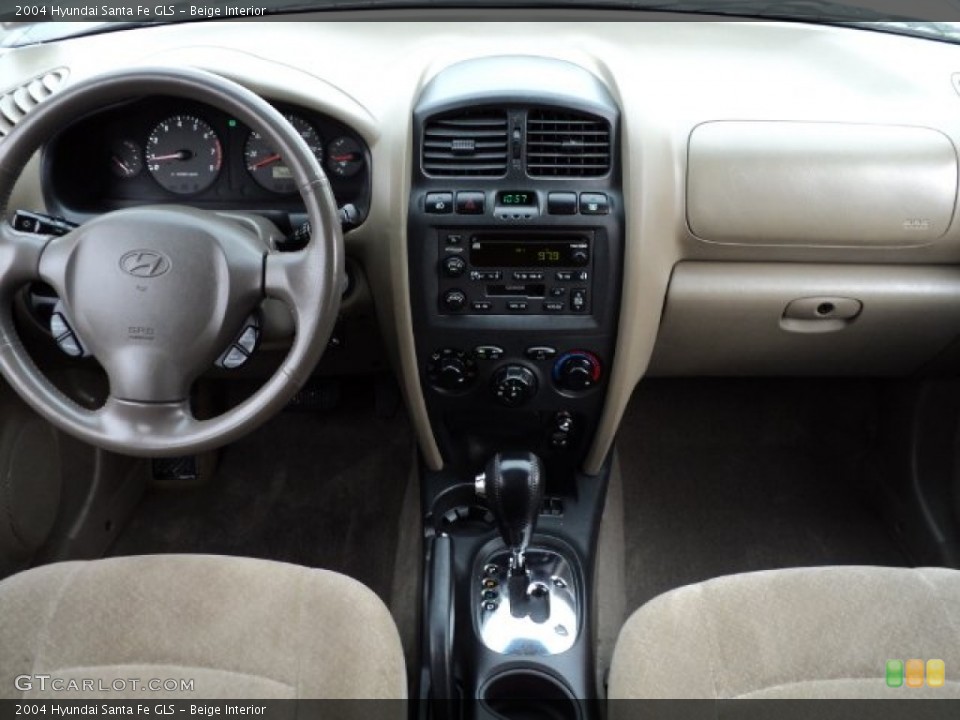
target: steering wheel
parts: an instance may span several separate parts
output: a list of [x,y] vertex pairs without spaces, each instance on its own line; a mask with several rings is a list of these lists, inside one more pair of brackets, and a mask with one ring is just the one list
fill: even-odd
[[[222,110],[258,132],[279,151],[292,172],[313,228],[310,243],[298,252],[278,253],[241,222],[184,206],[145,206],[107,213],[60,237],[17,232],[4,220],[0,224],[0,372],[25,401],[57,428],[86,442],[119,453],[155,457],[190,454],[224,444],[250,431],[282,408],[308,378],[329,340],[339,307],[345,265],[342,233],[330,184],[304,140],[274,108],[251,91],[221,77],[194,69],[146,68],[107,73],[75,84],[36,107],[0,144],[0,220],[4,219],[14,184],[35,151],[63,127],[63,118],[77,118],[107,105],[154,93],[202,102]],[[297,335],[281,367],[252,397],[215,418],[199,420],[191,413],[189,387],[241,332],[245,320],[267,296],[284,301],[293,315]],[[93,410],[79,406],[57,389],[32,362],[15,330],[12,307],[15,293],[28,282],[42,280],[55,289],[76,333],[107,373],[110,391],[103,407]]]

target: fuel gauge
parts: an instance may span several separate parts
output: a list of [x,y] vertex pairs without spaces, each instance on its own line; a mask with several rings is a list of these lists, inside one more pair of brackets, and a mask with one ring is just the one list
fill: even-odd
[[331,141],[327,149],[327,158],[326,167],[329,172],[339,177],[350,177],[356,174],[363,167],[364,161],[363,150],[358,142],[347,136],[341,136]]
[[138,145],[132,139],[116,140],[111,146],[110,168],[112,173],[117,177],[123,179],[133,178],[141,172],[143,168],[142,154]]

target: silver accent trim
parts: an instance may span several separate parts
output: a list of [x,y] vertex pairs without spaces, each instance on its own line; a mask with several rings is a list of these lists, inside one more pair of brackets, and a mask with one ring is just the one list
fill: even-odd
[[474,484],[475,493],[478,498],[485,499],[486,497],[486,473],[480,473],[475,477]]
[[[563,653],[574,645],[579,635],[580,611],[580,600],[572,566],[563,556],[552,550],[528,549],[525,555],[526,575],[526,596],[530,601],[544,603],[538,607],[546,611],[546,615],[535,619],[528,614],[518,618],[512,612],[507,582],[512,559],[509,551],[502,550],[493,554],[479,565],[480,571],[473,583],[476,626],[481,641],[490,650],[504,655],[545,656]],[[497,580],[497,600],[485,600],[484,593],[492,589],[484,587],[484,581]],[[492,565],[499,569],[495,576],[486,570]],[[541,599],[536,601],[531,599],[537,594]]]

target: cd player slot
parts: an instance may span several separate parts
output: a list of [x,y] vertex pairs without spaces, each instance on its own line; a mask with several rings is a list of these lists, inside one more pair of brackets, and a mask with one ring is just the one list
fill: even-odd
[[487,296],[496,297],[510,297],[543,298],[546,296],[546,285],[542,284],[490,284],[486,286],[486,292]]

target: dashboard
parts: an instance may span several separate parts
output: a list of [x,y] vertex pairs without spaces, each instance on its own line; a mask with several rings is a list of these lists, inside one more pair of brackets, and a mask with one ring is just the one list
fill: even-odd
[[[244,211],[269,215],[287,229],[304,210],[290,174],[280,155],[254,131],[212,107],[174,98],[150,97],[100,111],[73,124],[47,146],[44,161],[45,191],[48,207],[75,220],[117,209],[144,204],[185,203],[210,209]],[[354,204],[361,219],[369,208],[369,150],[354,130],[322,113],[303,107],[275,104],[304,139],[330,180],[338,205]]]
[[[15,100],[38,79],[59,72],[71,83],[120,66],[188,66],[209,70],[239,82],[303,121],[298,127],[328,171],[338,202],[361,207],[365,222],[344,235],[348,259],[363,269],[389,361],[398,372],[427,466],[437,470],[456,455],[443,435],[461,435],[461,424],[542,433],[564,408],[584,421],[574,449],[588,475],[600,471],[632,390],[644,376],[831,375],[907,376],[925,372],[951,372],[960,359],[960,225],[956,218],[960,132],[960,46],[852,28],[789,22],[691,22],[689,16],[656,16],[657,22],[633,22],[636,13],[572,10],[558,15],[549,32],[531,15],[504,9],[502,22],[487,22],[487,13],[437,9],[365,13],[363,22],[334,22],[335,14],[297,15],[297,22],[202,22],[142,28],[16,49],[0,55],[0,72]],[[157,201],[263,214],[292,223],[299,201],[285,192],[283,172],[245,129],[212,110],[162,98],[146,98],[68,123],[21,179],[9,208],[42,209],[77,221],[111,209]],[[528,165],[530,118],[557,122],[543,113],[584,113],[605,123],[612,156],[596,175],[537,176]],[[427,132],[435,121],[488,122],[491,109],[505,119],[511,153],[514,129],[522,132],[520,154],[491,177],[460,170],[446,175],[436,165],[478,155],[477,137],[447,139],[453,158],[428,156]],[[577,350],[593,385],[570,388],[553,370],[561,356]],[[532,376],[538,391],[517,408],[507,408],[495,394],[498,380],[530,389]],[[340,177],[328,164],[363,157],[362,168]],[[557,155],[586,148],[567,130]],[[558,353],[548,360],[526,352],[542,344]],[[361,149],[349,154],[333,143],[343,136]],[[598,195],[607,199],[608,213],[590,215]],[[503,366],[530,370],[500,377]],[[503,349],[503,355],[485,357],[487,345]]]

